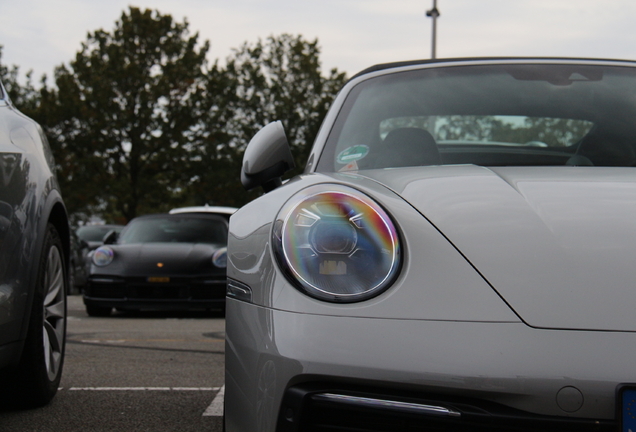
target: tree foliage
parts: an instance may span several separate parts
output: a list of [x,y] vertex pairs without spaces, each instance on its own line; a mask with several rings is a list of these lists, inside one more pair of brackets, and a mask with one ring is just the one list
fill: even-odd
[[380,132],[383,137],[393,129],[409,127],[421,128],[432,132],[438,141],[472,141],[526,144],[530,143],[541,144],[551,147],[565,147],[574,144],[590,131],[592,123],[586,120],[542,117],[505,116],[485,115],[443,115],[441,116],[419,116],[394,118],[383,121],[380,126]]
[[28,73],[25,86],[18,85],[18,68],[0,67],[0,75],[17,107],[42,124],[48,136],[58,164],[58,177],[67,206],[77,222],[96,214],[110,222],[125,222],[140,214],[159,212],[178,206],[207,204],[241,206],[259,193],[243,191],[239,178],[244,149],[254,134],[271,121],[282,120],[298,165],[295,173],[301,172],[323,118],[347,76],[335,69],[322,76],[319,43],[288,34],[244,44],[227,58],[225,67],[206,62],[209,42],[199,43],[197,34],[190,35],[187,21],[175,22],[169,14],[130,7],[115,24],[113,31],[98,30],[88,34],[74,60],[54,71],[55,86],[47,88],[45,76],[36,90]]
[[491,142],[521,143],[539,142],[551,147],[561,147],[571,145],[586,134],[591,127],[591,123],[585,120],[538,117],[524,117],[521,122],[512,123],[497,116],[469,116],[452,115],[438,118],[438,122],[442,124],[436,131],[439,139],[448,140],[493,141]]
[[[18,66],[14,65],[10,67],[2,63],[2,45],[0,45],[0,79],[3,83],[8,94],[13,103],[26,115],[33,116],[38,108],[40,99],[39,92],[35,87],[32,80],[32,71],[28,71],[25,76],[26,82],[22,86],[19,82],[20,71]],[[44,84],[46,77],[42,76],[42,84]]]
[[227,83],[224,88],[232,88],[232,97],[225,96],[227,120],[225,127],[227,141],[216,146],[216,159],[207,158],[211,169],[201,172],[191,190],[190,196],[206,202],[212,201],[239,206],[248,201],[256,192],[249,194],[244,191],[238,180],[244,149],[252,137],[260,128],[273,121],[282,120],[296,163],[295,173],[301,172],[321,123],[335,96],[346,80],[346,75],[333,68],[326,77],[321,73],[320,50],[317,40],[308,41],[299,36],[284,34],[251,43],[245,43],[227,59],[224,77]]
[[142,213],[165,210],[176,200],[187,181],[187,167],[196,154],[203,131],[200,118],[211,109],[206,93],[206,57],[208,42],[198,47],[198,34],[190,35],[187,22],[176,23],[170,15],[132,7],[122,14],[112,33],[100,29],[90,34],[68,69],[64,65],[54,71],[57,90],[48,92],[46,124],[53,139],[52,146],[55,151],[67,203],[72,210],[90,213],[101,211],[110,219],[119,217],[128,220]]
[[333,68],[325,78],[322,74],[319,55],[320,49],[317,40],[307,41],[300,36],[284,34],[277,37],[271,36],[264,42],[260,40],[254,44],[245,43],[227,62],[227,72],[237,83],[236,114],[230,127],[239,148],[243,148],[260,128],[272,121],[281,120],[283,124],[298,166],[303,167],[321,123],[336,94],[346,81],[346,75]]

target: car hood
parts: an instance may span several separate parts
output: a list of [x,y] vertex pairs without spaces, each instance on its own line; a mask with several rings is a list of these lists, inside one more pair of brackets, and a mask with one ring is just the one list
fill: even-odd
[[110,245],[115,253],[115,257],[112,264],[106,267],[100,268],[94,272],[103,273],[107,271],[127,276],[168,275],[189,274],[196,272],[222,272],[226,270],[214,267],[212,263],[212,257],[215,251],[221,247],[207,244],[197,243],[145,243],[141,244]]
[[514,167],[488,168],[473,166],[440,166],[432,167],[381,170],[364,172],[365,176],[383,184],[400,195],[436,227],[459,251],[528,325],[541,328],[625,331],[636,331],[636,176],[636,170],[632,168],[576,167]]

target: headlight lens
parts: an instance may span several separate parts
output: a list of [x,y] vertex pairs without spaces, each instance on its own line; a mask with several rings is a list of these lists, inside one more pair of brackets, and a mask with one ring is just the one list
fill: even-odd
[[113,261],[114,257],[114,251],[109,247],[105,246],[101,246],[94,251],[92,258],[93,263],[97,266],[101,267],[109,265]]
[[394,282],[401,264],[401,248],[398,233],[388,214],[369,197],[354,189],[339,185],[318,185],[303,190],[290,199],[279,214],[273,230],[273,242],[275,254],[289,279],[301,290],[311,296],[324,300],[338,302],[352,302],[366,300],[381,293]]

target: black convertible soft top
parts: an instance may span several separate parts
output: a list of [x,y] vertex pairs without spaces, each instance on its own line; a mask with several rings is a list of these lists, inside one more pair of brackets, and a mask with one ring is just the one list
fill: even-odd
[[357,73],[349,79],[352,80],[358,77],[374,72],[389,69],[410,66],[430,64],[441,63],[466,62],[474,61],[478,62],[483,61],[522,61],[526,60],[531,61],[555,61],[562,60],[570,62],[583,61],[598,61],[619,62],[628,64],[632,66],[636,65],[636,61],[613,59],[583,58],[551,57],[469,57],[465,58],[430,59],[415,60],[384,63],[371,66]]

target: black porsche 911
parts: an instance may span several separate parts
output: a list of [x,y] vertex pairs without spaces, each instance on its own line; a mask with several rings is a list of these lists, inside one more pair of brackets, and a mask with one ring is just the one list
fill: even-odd
[[228,227],[227,216],[213,213],[182,213],[141,216],[130,221],[119,235],[114,233],[105,239],[105,244],[94,251],[87,285],[83,298],[89,316],[108,316],[114,307],[118,310],[178,310],[199,309],[224,311],[225,305],[226,265],[226,251]]

